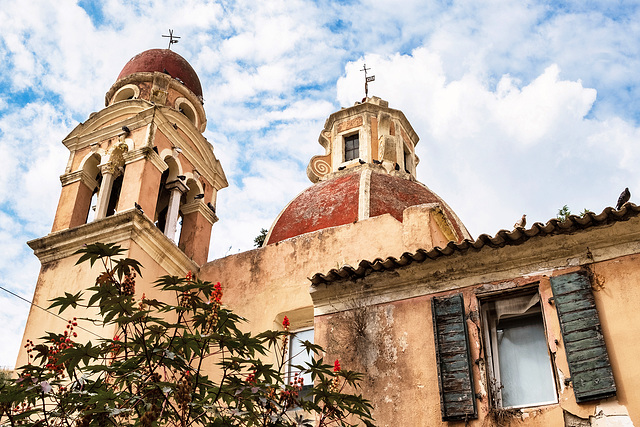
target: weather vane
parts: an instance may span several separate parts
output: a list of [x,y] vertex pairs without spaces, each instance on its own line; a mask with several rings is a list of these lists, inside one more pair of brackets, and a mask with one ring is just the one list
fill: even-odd
[[176,43],[180,40],[176,40],[180,38],[179,36],[174,36],[173,34],[173,30],[171,29],[169,29],[169,35],[162,35],[162,37],[170,39],[168,49],[171,49],[171,45]]
[[365,77],[365,100],[368,96],[368,83],[371,82],[375,81],[375,75],[373,76],[367,76],[367,71],[371,69],[369,68],[367,68],[365,63],[364,65],[363,63],[363,69],[359,71],[364,71]]

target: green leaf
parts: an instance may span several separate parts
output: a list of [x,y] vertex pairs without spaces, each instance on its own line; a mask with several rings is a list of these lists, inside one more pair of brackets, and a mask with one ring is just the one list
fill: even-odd
[[59,306],[60,308],[58,314],[62,313],[65,310],[70,306],[75,309],[78,305],[81,300],[82,302],[82,296],[83,294],[81,290],[75,294],[71,294],[65,291],[65,296],[51,299],[52,303],[49,307],[49,309]]

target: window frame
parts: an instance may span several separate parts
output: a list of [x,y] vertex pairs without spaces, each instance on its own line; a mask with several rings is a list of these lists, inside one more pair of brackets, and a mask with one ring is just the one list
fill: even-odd
[[[343,163],[349,162],[360,159],[360,138],[359,131],[348,134],[342,135],[343,159]],[[348,141],[352,141],[356,139],[358,145],[356,149],[347,149],[347,145]],[[353,152],[357,149],[357,155],[354,156],[356,157],[348,158],[347,155],[348,152]]]
[[[503,409],[515,409],[532,408],[557,404],[559,400],[559,387],[554,357],[550,351],[547,322],[542,304],[543,302],[537,284],[520,288],[516,290],[483,296],[478,296],[479,307],[482,329],[481,328],[487,371],[487,387],[493,407]],[[501,384],[500,371],[500,358],[497,352],[497,328],[499,319],[495,320],[495,316],[489,313],[493,301],[505,301],[534,295],[538,295],[538,302],[531,306],[527,311],[539,304],[539,310],[527,313],[527,312],[517,315],[510,315],[504,320],[514,320],[539,317],[544,332],[545,344],[551,375],[551,383],[553,387],[553,399],[549,401],[534,402],[505,406],[503,402],[502,390],[504,386]]]
[[[293,362],[292,358],[298,355],[303,355],[305,359],[302,363],[312,361],[314,354],[312,350],[308,355],[303,348],[299,353],[292,354],[292,347],[296,338],[298,333],[310,331],[313,331],[313,340],[297,340],[300,341],[309,341],[315,344],[315,329],[314,325],[297,328],[297,329],[290,331],[289,340],[286,351],[286,355],[285,380],[286,384],[291,384],[291,382],[295,376],[295,370],[292,369],[294,364],[300,365],[300,363],[291,363]],[[314,386],[312,380],[308,383],[305,381],[300,392],[301,397],[304,398],[305,392],[309,390]]]

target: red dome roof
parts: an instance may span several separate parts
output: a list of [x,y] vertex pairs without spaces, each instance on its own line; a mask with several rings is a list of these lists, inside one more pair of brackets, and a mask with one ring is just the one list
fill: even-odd
[[[360,176],[366,169],[356,168],[348,173],[316,184],[300,193],[281,213],[272,228],[267,245],[310,232],[356,222],[358,218]],[[428,203],[439,203],[457,235],[463,238],[468,235],[466,229],[444,201],[421,183],[389,175],[384,172],[372,171],[369,183],[369,216],[374,217],[388,213],[399,221],[403,221],[403,212],[407,207]]]
[[202,88],[198,77],[196,73],[189,63],[180,55],[168,49],[150,49],[139,54],[132,58],[124,67],[118,76],[118,80],[125,77],[138,72],[167,72],[171,77],[180,79],[184,84],[188,88],[197,96],[202,96]]

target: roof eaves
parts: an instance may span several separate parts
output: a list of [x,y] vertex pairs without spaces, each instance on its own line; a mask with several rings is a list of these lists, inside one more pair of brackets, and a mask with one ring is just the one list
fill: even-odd
[[571,233],[598,226],[624,221],[640,215],[640,207],[630,202],[624,205],[620,210],[616,210],[612,207],[607,207],[599,215],[589,211],[582,216],[570,215],[564,222],[552,217],[545,225],[539,222],[534,223],[529,229],[519,228],[510,231],[506,230],[499,230],[494,237],[487,234],[482,234],[475,240],[466,239],[459,243],[451,241],[443,248],[435,247],[431,250],[419,249],[414,253],[405,252],[399,258],[389,257],[385,259],[377,258],[373,261],[365,260],[361,261],[356,268],[346,265],[338,269],[332,269],[327,274],[317,273],[309,279],[314,286],[346,279],[353,280],[364,277],[374,272],[393,270],[416,262],[421,263],[458,253],[463,254],[471,251],[477,252],[486,247],[495,248],[520,245],[532,238]]

